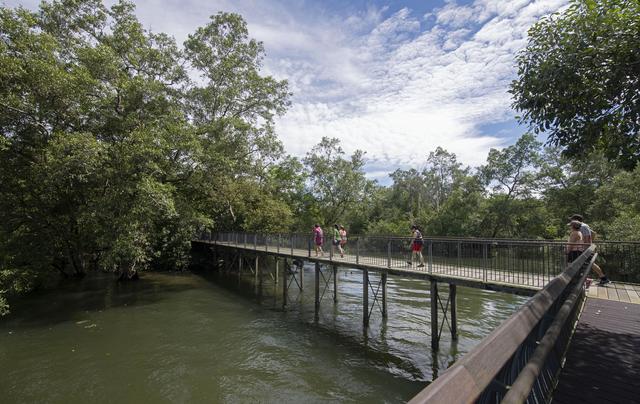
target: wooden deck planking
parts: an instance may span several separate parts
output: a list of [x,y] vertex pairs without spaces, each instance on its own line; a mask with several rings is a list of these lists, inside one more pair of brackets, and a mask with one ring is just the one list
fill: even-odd
[[632,303],[640,304],[640,293],[636,292],[632,285],[625,285],[626,290]]
[[589,298],[586,303],[568,352],[565,365],[561,372],[558,387],[554,393],[552,403],[560,404],[579,403],[591,404],[608,403],[640,403],[640,386],[637,382],[640,378],[640,315],[640,305]]

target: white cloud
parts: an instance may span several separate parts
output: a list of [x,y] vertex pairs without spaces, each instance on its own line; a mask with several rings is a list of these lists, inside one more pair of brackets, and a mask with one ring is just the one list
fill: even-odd
[[[478,0],[462,5],[452,0],[424,15],[419,15],[408,8],[393,9],[371,5],[361,9],[345,6],[341,12],[326,9],[324,4],[304,1],[287,2],[264,0],[163,1],[161,8],[154,0],[136,0],[138,15],[145,26],[174,35],[180,43],[197,27],[206,23],[208,16],[219,11],[239,12],[247,20],[251,36],[264,42],[267,53],[264,72],[281,79],[287,78],[294,94],[292,107],[285,116],[278,119],[276,128],[288,152],[302,156],[323,136],[340,137],[346,151],[365,150],[378,176],[386,167],[389,173],[398,167],[421,167],[429,152],[440,146],[456,154],[466,164],[477,165],[483,163],[490,148],[503,146],[514,141],[501,134],[481,134],[482,126],[514,120],[507,89],[515,74],[514,55],[526,44],[526,31],[539,17],[565,8],[569,0]],[[11,1],[7,5],[24,4],[32,8],[35,0]]]

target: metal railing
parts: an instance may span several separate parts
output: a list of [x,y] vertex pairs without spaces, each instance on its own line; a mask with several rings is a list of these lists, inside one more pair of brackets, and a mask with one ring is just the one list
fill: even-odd
[[[566,268],[566,243],[554,241],[525,241],[511,240],[423,238],[422,261],[417,256],[412,256],[412,239],[405,237],[381,236],[350,236],[344,248],[345,256],[341,257],[337,248],[332,246],[331,239],[326,236],[322,244],[323,255],[318,255],[318,259],[366,266],[417,271],[455,276],[490,283],[504,283],[542,287]],[[199,239],[243,248],[283,254],[316,258],[315,245],[312,235],[303,234],[204,233]]]
[[[413,266],[413,270],[440,272],[457,267],[459,275],[488,282],[500,281],[508,271],[512,283],[521,283],[541,287],[566,268],[566,241],[457,238],[437,237],[424,238],[423,254],[425,267]],[[411,238],[390,236],[349,236],[345,249],[347,259],[359,264],[408,269],[407,261],[411,259]],[[196,239],[230,243],[247,248],[256,247],[268,251],[293,254],[291,250],[307,250],[307,256],[315,258],[314,244],[311,234],[301,234],[207,233],[203,232]],[[597,263],[612,281],[640,283],[640,242],[599,241],[597,245],[598,259]],[[331,261],[340,259],[337,249],[332,249],[330,237],[325,237],[323,245],[324,257]]]
[[591,246],[559,276],[555,278],[477,346],[410,401],[410,403],[468,403],[472,402],[487,403],[547,403],[554,389],[569,342],[585,297],[584,282],[596,257],[595,248]]

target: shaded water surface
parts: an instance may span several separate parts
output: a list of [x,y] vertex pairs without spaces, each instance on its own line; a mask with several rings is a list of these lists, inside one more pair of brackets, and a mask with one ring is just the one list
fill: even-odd
[[[265,276],[262,290],[256,295],[251,274],[239,280],[237,275],[211,274],[207,275],[146,273],[140,282],[118,285],[109,277],[98,276],[57,290],[31,296],[16,303],[10,316],[0,320],[0,399],[3,403],[44,402],[195,403],[204,402],[402,402],[408,400],[437,375],[468,351],[524,302],[526,298],[465,288],[458,288],[459,341],[452,342],[445,328],[440,351],[434,354],[430,349],[429,286],[425,281],[401,279],[390,276],[388,283],[388,319],[383,322],[378,306],[374,307],[369,330],[362,332],[362,273],[356,270],[339,270],[338,303],[334,305],[331,287],[324,294],[319,321],[314,321],[314,279],[312,267],[307,267],[302,294],[293,282],[288,309],[282,312],[281,283],[276,287],[270,277]],[[374,284],[379,280],[374,273],[371,277]],[[446,297],[446,287],[440,293]]]

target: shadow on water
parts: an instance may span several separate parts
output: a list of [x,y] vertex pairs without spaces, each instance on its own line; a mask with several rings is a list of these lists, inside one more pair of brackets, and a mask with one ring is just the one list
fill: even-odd
[[164,273],[142,273],[139,280],[127,282],[117,282],[113,274],[101,273],[91,273],[82,279],[64,282],[54,289],[37,291],[27,296],[17,298],[12,302],[11,313],[4,318],[0,319],[0,324],[12,325],[18,323],[23,327],[35,327],[48,326],[74,319],[84,313],[100,311],[121,307],[136,306],[152,304],[167,298],[169,294],[182,292],[199,286],[195,283],[190,273]]

